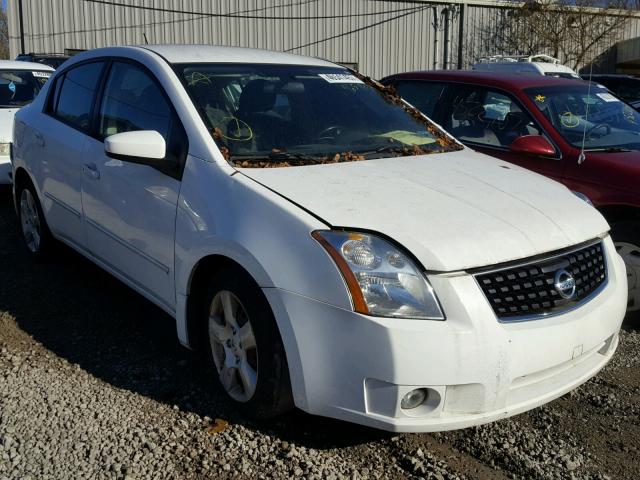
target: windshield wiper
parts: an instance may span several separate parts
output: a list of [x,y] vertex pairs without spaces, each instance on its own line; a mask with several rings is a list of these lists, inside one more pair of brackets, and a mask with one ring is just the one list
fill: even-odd
[[327,157],[322,155],[322,157],[299,153],[281,152],[273,152],[267,155],[231,155],[229,159],[235,163],[247,161],[251,163],[268,162],[288,162],[292,160],[302,162],[323,163],[326,161]]
[[363,151],[357,151],[352,153],[359,155],[365,156],[378,154],[385,153],[398,153],[402,154],[411,150],[407,147],[403,147],[390,145],[388,146],[384,146],[379,148],[375,150]]

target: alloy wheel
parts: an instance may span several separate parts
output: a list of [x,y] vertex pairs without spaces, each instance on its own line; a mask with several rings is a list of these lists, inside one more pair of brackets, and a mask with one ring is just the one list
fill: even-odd
[[40,249],[41,239],[41,223],[35,199],[30,190],[26,188],[22,190],[20,201],[20,218],[23,235],[28,248],[31,252],[36,253]]
[[628,304],[628,311],[636,311],[640,310],[640,246],[624,242],[615,242],[615,247],[625,262],[627,273],[627,278],[629,291]]
[[256,390],[258,375],[258,355],[256,341],[252,327],[245,309],[238,297],[228,290],[221,290],[213,298],[209,311],[208,329],[213,357],[220,381],[223,387],[232,398],[240,402],[248,402],[253,396]]

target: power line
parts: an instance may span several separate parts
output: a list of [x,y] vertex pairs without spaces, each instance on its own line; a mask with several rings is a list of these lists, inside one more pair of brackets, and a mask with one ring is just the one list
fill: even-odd
[[120,7],[159,12],[207,17],[235,18],[242,19],[275,20],[313,20],[330,19],[349,18],[375,16],[409,11],[410,13],[425,7],[413,7],[379,12],[375,12],[356,14],[334,15],[302,16],[274,16],[252,15],[242,15],[230,13],[210,13],[170,9],[138,5],[120,3],[107,0],[84,0],[85,2]]
[[423,11],[432,7],[429,6],[425,7],[416,8],[412,11],[379,21],[369,25],[335,35],[318,40],[302,45],[285,50],[285,52],[289,52],[329,41],[334,39],[339,38],[346,36],[381,25],[398,19],[407,16]]
[[[196,17],[190,18],[175,19],[164,21],[150,22],[146,22],[133,25],[116,25],[108,27],[94,28],[89,28],[37,34],[29,34],[28,38],[32,40],[35,39],[46,38],[54,36],[91,33],[96,32],[105,32],[115,30],[120,30],[142,28],[150,28],[164,25],[199,21],[210,17],[207,15],[201,15]],[[304,1],[293,2],[282,4],[272,5],[248,10],[229,12],[228,15],[233,15],[270,9],[283,8],[294,6],[300,6],[318,2],[319,0],[302,0]]]

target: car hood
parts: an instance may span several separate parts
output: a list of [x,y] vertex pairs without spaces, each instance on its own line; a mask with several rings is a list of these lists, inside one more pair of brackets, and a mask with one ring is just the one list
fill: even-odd
[[522,168],[465,149],[454,153],[380,159],[356,162],[281,168],[244,168],[241,172],[317,216],[330,226],[379,232],[393,239],[411,251],[429,271],[453,271],[491,265],[532,256],[574,245],[595,238],[608,230],[608,225],[599,213],[560,184]]
[[9,143],[12,141],[13,123],[14,118],[15,114],[19,109],[15,108],[0,108],[0,143]]

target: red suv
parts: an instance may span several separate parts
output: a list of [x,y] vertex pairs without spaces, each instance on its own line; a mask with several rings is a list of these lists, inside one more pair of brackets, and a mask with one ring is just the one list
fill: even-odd
[[434,71],[405,73],[384,78],[381,83],[394,86],[400,95],[471,148],[540,173],[560,181],[576,193],[584,195],[595,205],[611,224],[613,238],[627,265],[629,286],[629,310],[640,316],[640,113],[595,83],[541,76],[525,76],[469,71]]

